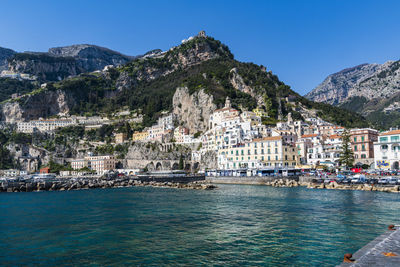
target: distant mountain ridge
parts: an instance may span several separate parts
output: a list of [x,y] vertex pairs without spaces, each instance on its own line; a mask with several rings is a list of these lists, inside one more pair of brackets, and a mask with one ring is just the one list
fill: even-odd
[[322,102],[331,104],[336,105],[342,103],[348,99],[351,92],[352,88],[365,79],[369,77],[375,73],[380,66],[379,64],[369,64],[365,63],[354,67],[344,69],[336,73],[330,75],[319,85],[305,96],[311,100],[318,102]]
[[327,103],[339,106],[358,113],[366,117],[368,120],[382,128],[397,127],[400,122],[400,60],[396,61],[388,61],[383,64],[364,64],[343,70],[328,76],[322,83],[305,96],[312,101]]

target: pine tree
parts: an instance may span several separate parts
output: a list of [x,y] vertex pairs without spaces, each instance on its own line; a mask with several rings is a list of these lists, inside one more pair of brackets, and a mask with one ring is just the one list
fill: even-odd
[[350,167],[352,167],[354,162],[354,154],[351,148],[350,134],[349,134],[348,130],[345,130],[342,135],[342,151],[339,159],[339,163],[347,168]]
[[180,156],[178,169],[183,170],[184,168],[184,163],[182,153]]

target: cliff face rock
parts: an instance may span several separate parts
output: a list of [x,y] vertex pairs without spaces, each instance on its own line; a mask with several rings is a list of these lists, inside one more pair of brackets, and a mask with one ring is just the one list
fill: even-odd
[[328,76],[324,81],[309,93],[305,96],[309,99],[318,102],[323,102],[331,104],[339,104],[343,102],[349,98],[350,92],[355,85],[374,74],[380,65],[378,64],[363,64],[355,67],[349,68]]
[[173,113],[177,115],[180,122],[182,122],[184,127],[188,128],[191,134],[193,134],[199,131],[203,131],[203,132],[207,129],[209,118],[213,111],[217,108],[213,101],[213,97],[205,93],[203,89],[199,90],[191,95],[190,96],[188,88],[185,87],[177,88],[177,89],[173,97]]
[[9,63],[8,68],[12,71],[20,73],[27,73],[35,76],[41,80],[48,81],[56,81],[64,79],[70,76],[75,76],[85,71],[78,66],[73,58],[64,58],[50,57],[46,55],[26,54],[19,54],[19,56],[15,56],[10,59]]
[[50,48],[47,53],[36,53],[32,52],[22,53],[18,53],[9,58],[8,68],[14,72],[25,73],[37,76],[40,79],[46,81],[55,81],[64,79],[70,76],[75,76],[81,73],[90,72],[103,69],[106,65],[112,65],[116,66],[125,64],[134,58],[109,49],[93,45],[82,44],[84,45],[75,45],[62,47]]
[[29,96],[27,96],[19,101],[9,102],[5,103],[1,108],[2,120],[10,123],[14,123],[19,121],[39,119],[40,117],[44,118],[56,115],[64,115],[68,113],[70,109],[74,102],[74,99],[68,95],[65,91],[58,90],[56,91],[48,91]]
[[134,58],[106,48],[93,45],[83,44],[78,45],[74,45],[61,47],[51,48],[49,49],[48,54],[53,56],[60,57],[71,57],[75,58],[79,67],[85,70],[85,72],[89,72],[102,69],[108,65],[122,65],[128,62]]
[[375,70],[376,72],[357,83],[354,87],[349,90],[349,97],[358,96],[362,96],[370,100],[376,98],[387,98],[400,91],[400,61],[388,61]]
[[[220,53],[211,47],[211,45],[207,42],[195,42],[193,46],[191,48],[181,51],[177,52],[178,63],[173,65],[176,69],[178,66],[185,67],[186,67],[201,63],[201,62],[216,58],[221,55],[220,54]],[[172,53],[171,58],[175,57]]]
[[264,100],[262,95],[256,93],[254,89],[250,86],[246,85],[246,84],[243,79],[239,74],[237,70],[237,68],[233,68],[230,72],[230,82],[234,88],[250,95],[257,100],[257,104],[261,106],[262,105],[264,105]]
[[0,72],[7,69],[8,67],[8,59],[12,57],[16,52],[10,49],[0,47]]

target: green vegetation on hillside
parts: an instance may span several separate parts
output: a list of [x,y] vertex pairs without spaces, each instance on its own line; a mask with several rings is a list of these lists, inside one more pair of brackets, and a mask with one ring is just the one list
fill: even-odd
[[29,81],[25,80],[20,80],[8,78],[0,78],[0,102],[2,102],[12,97],[11,96],[11,95],[17,93],[21,95],[24,94],[28,93],[35,89],[35,84]]
[[[223,106],[226,97],[230,97],[233,107],[244,110],[251,110],[257,107],[257,100],[253,96],[257,95],[266,103],[261,108],[267,111],[270,118],[264,121],[268,124],[276,123],[280,110],[284,117],[290,111],[295,119],[303,119],[298,110],[298,103],[318,111],[318,115],[325,120],[349,127],[360,127],[368,125],[363,117],[339,108],[324,104],[311,102],[294,92],[274,75],[260,66],[250,63],[242,63],[234,60],[229,48],[212,38],[195,38],[167,52],[162,56],[154,58],[139,58],[119,68],[109,70],[108,75],[84,75],[48,85],[47,90],[63,90],[74,99],[74,103],[70,108],[70,113],[74,114],[87,115],[111,114],[123,106],[129,107],[130,110],[141,110],[144,117],[143,126],[148,126],[155,122],[160,115],[162,111],[170,111],[172,107],[172,99],[177,87],[187,86],[191,94],[203,89],[208,94],[212,95],[215,104],[219,107]],[[251,87],[252,95],[235,89],[231,82],[235,71],[239,74],[246,85]],[[198,53],[210,53],[216,58],[203,61],[194,54]],[[290,96],[295,96],[297,103],[288,104],[283,99]],[[191,60],[192,67],[182,65],[182,61]]]

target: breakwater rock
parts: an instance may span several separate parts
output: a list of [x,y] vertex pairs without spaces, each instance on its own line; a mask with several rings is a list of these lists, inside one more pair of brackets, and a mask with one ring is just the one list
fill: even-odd
[[62,191],[86,189],[105,188],[130,187],[137,186],[143,186],[162,187],[202,190],[209,190],[217,188],[215,185],[204,183],[204,181],[176,182],[171,179],[171,181],[161,181],[137,179],[133,178],[118,178],[112,179],[100,177],[101,178],[88,178],[64,178],[49,180],[33,180],[33,179],[18,181],[7,180],[0,183],[0,192],[22,192],[45,191]]
[[249,177],[246,176],[242,177],[207,177],[206,181],[217,184],[236,184],[259,185],[263,185],[275,187],[296,187],[300,186],[305,187],[312,189],[327,189],[350,190],[374,191],[396,193],[400,193],[400,185],[387,185],[365,184],[344,184],[335,182],[325,183],[321,183],[315,182],[315,178],[311,177],[296,176],[282,177],[257,177],[259,176]]
[[373,191],[386,192],[395,193],[399,193],[400,191],[400,186],[398,185],[386,185],[362,184],[339,184],[335,182],[332,182],[328,184],[321,183],[317,183],[309,182],[311,183],[307,183],[307,188],[320,189],[326,189],[347,190],[352,190]]

